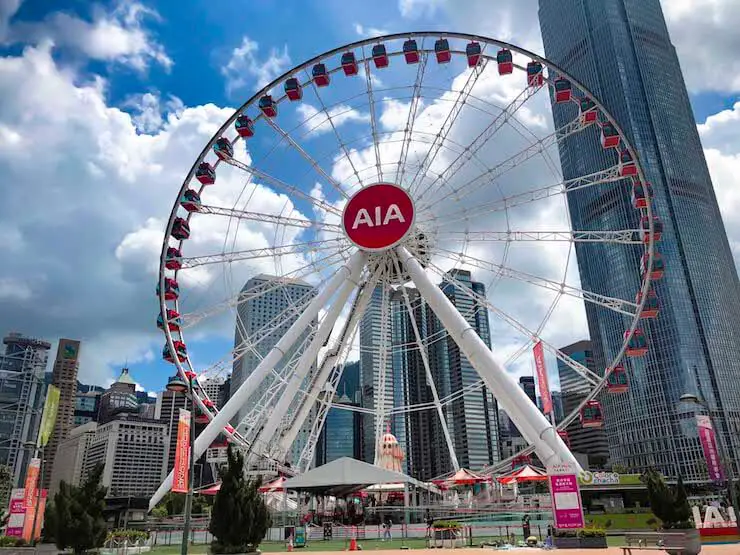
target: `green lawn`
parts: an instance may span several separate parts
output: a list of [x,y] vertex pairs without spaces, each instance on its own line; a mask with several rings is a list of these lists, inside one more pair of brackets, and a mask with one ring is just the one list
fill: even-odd
[[[383,542],[379,540],[358,540],[358,544],[365,550],[394,549],[398,549],[405,547],[412,549],[424,548],[426,544],[425,538],[413,538],[405,540],[397,539]],[[306,547],[294,550],[298,553],[305,552],[330,551],[344,551],[348,545],[344,540],[333,540],[327,541],[321,540],[317,540],[309,543]],[[286,542],[265,542],[260,545],[260,549],[263,553],[276,552],[286,552]],[[180,545],[164,546],[156,547],[150,552],[159,555],[174,555],[180,553]],[[196,545],[190,547],[189,553],[200,554],[206,554],[208,545]]]
[[[646,529],[652,529],[660,525],[655,516],[650,513],[639,513],[635,514],[627,513],[619,513],[621,514],[586,515],[586,520],[589,525],[599,528],[603,528],[615,530]],[[656,523],[648,524],[649,519],[655,519]],[[610,519],[611,525],[607,527],[606,524]]]

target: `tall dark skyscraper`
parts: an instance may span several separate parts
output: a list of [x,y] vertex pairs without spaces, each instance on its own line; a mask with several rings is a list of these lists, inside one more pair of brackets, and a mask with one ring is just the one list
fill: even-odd
[[[637,151],[648,181],[654,186],[654,209],[664,224],[662,241],[656,245],[666,264],[665,277],[654,285],[660,304],[659,319],[642,324],[651,347],[647,356],[626,362],[631,387],[627,394],[604,396],[605,417],[612,462],[639,471],[653,466],[670,476],[682,475],[689,481],[704,481],[708,479],[694,419],[695,409],[677,401],[683,393],[693,393],[705,398],[720,428],[721,441],[734,453],[736,476],[740,445],[740,389],[736,366],[740,356],[740,285],[703,152],[675,49],[671,44],[659,0],[539,0],[539,14],[546,56],[588,87],[616,119]],[[633,298],[639,287],[640,247],[617,249],[579,243],[576,250],[583,289],[628,299]],[[593,187],[571,193],[568,198],[573,228],[597,230],[636,229],[640,215],[631,205],[624,181],[609,186]],[[602,150],[595,127],[564,141],[559,149],[565,179],[594,172],[616,165],[616,150]],[[587,303],[586,307],[596,366],[601,368],[618,353],[626,323],[618,313]],[[556,127],[575,118],[574,106],[554,106]]]

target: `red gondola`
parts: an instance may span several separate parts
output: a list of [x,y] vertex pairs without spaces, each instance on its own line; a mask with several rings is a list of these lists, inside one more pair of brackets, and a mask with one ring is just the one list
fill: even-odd
[[210,185],[215,183],[216,178],[216,174],[215,170],[209,163],[205,162],[201,162],[196,170],[195,174],[196,178],[201,184],[206,185]]
[[302,99],[302,88],[297,78],[293,77],[286,80],[284,87],[286,94],[290,101],[296,101]]
[[210,419],[207,414],[206,414],[202,412],[198,411],[195,418],[195,422],[199,424],[208,424],[210,421]]
[[192,381],[193,383],[193,387],[195,387],[196,383],[197,374],[194,372],[187,370],[189,371],[185,371],[185,376],[188,381]]
[[613,368],[607,376],[607,390],[612,393],[622,393],[627,391],[629,386],[626,370],[621,364]]
[[[177,356],[178,362],[184,362],[187,357],[187,349],[184,343],[180,341],[175,341],[173,342]],[[162,354],[165,361],[169,362],[174,363],[174,358],[169,348],[169,344],[166,344],[163,349]]]
[[[645,319],[652,319],[657,318],[659,311],[659,304],[657,295],[652,287],[649,288],[642,311],[640,314],[640,318]],[[642,300],[642,293],[641,291],[636,294],[635,302],[639,305]]]
[[510,50],[506,49],[500,49],[497,54],[497,59],[498,71],[499,75],[507,75],[513,73],[513,56]]
[[581,125],[585,125],[596,122],[598,119],[598,109],[595,103],[591,98],[587,97],[582,97],[580,100],[580,119]]
[[567,79],[561,77],[555,80],[554,84],[555,96],[555,103],[565,103],[570,101],[572,97],[572,86],[571,82]]
[[222,436],[218,436],[210,445],[210,448],[215,449],[224,448],[228,447],[228,443],[226,439]]
[[330,76],[324,63],[318,63],[313,66],[312,71],[312,75],[314,82],[318,87],[322,87],[330,85]]
[[519,467],[527,465],[531,463],[531,457],[528,455],[519,455],[512,460],[512,469],[515,469]]
[[[179,331],[181,324],[181,319],[179,313],[176,311],[168,308],[166,312],[167,316],[167,320],[169,331]],[[157,316],[157,328],[164,330],[164,320],[161,313]]]
[[527,66],[527,80],[528,86],[533,87],[541,87],[544,83],[543,65],[540,62],[532,61]]
[[558,430],[558,434],[562,440],[566,445],[569,449],[571,447],[571,443],[567,431],[563,430]]
[[466,55],[467,59],[468,67],[474,67],[478,65],[480,61],[482,49],[480,43],[475,41],[471,41],[466,47]]
[[254,120],[243,114],[238,116],[235,122],[235,128],[239,136],[246,138],[254,136]]
[[618,132],[614,126],[611,122],[606,121],[601,123],[601,144],[604,149],[613,148],[618,148],[620,143],[620,137]]
[[[664,276],[665,268],[665,264],[664,260],[659,252],[654,252],[653,263],[650,278],[652,281],[659,280]],[[644,253],[641,259],[640,267],[642,279],[645,279],[647,271],[649,257],[648,253]]]
[[258,104],[259,108],[266,117],[271,118],[275,117],[277,114],[277,104],[273,99],[271,95],[263,95],[259,100]]
[[224,429],[225,429],[227,433],[232,434],[234,433],[234,429],[231,425],[227,424]]
[[620,175],[624,177],[629,176],[633,176],[637,174],[637,168],[632,156],[628,150],[625,149],[620,152],[619,169]]
[[647,339],[643,331],[639,329],[636,329],[631,337],[629,335],[629,330],[625,331],[624,335],[625,339],[629,337],[628,344],[625,354],[629,357],[633,357],[644,356],[648,351]]
[[381,69],[387,67],[389,64],[389,57],[388,57],[385,45],[381,44],[375,44],[372,49],[372,57],[376,68]]
[[451,58],[451,53],[448,40],[443,38],[441,38],[436,40],[435,45],[435,51],[436,59],[438,63],[446,63],[450,62]]
[[645,183],[644,185],[638,181],[634,181],[632,185],[632,204],[637,209],[641,209],[646,208],[653,195],[651,183]]
[[190,234],[190,230],[188,222],[184,219],[180,217],[175,219],[172,227],[171,236],[176,239],[181,240],[185,240],[189,238]]
[[231,142],[226,137],[221,137],[214,143],[213,148],[214,152],[219,159],[224,160],[228,158],[232,158],[234,153],[233,146]]
[[179,270],[182,266],[182,255],[180,250],[174,247],[168,247],[166,254],[165,263],[165,267],[170,270]]
[[[645,244],[648,244],[650,240],[650,219],[646,216],[642,216],[640,223],[640,237]],[[663,229],[663,223],[657,216],[653,216],[653,232],[652,234],[656,243],[661,240]]]
[[580,420],[583,428],[599,428],[603,427],[603,414],[601,406],[599,402],[595,400],[590,400],[581,408],[580,415]]
[[206,407],[210,409],[215,407],[215,405],[211,399],[207,398],[205,398],[204,400],[203,398],[203,402]]
[[202,204],[199,193],[192,189],[187,189],[183,194],[180,201],[181,206],[188,212],[198,212]]
[[[179,286],[177,281],[171,278],[165,277],[164,281],[165,285],[165,299],[170,301],[175,300],[179,297]],[[160,287],[157,283],[156,294],[158,297],[160,294]]]
[[353,52],[345,52],[341,58],[341,64],[344,72],[346,76],[355,76],[358,72],[358,65],[355,56]]
[[415,64],[419,62],[420,58],[420,54],[418,49],[417,42],[413,39],[407,39],[403,45],[403,49],[405,60],[407,64]]

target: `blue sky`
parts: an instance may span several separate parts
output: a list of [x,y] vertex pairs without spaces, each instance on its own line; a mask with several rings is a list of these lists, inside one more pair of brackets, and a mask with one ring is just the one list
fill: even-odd
[[[8,214],[0,213],[0,252],[12,262],[0,270],[0,333],[16,330],[53,340],[61,336],[83,339],[81,379],[105,384],[127,360],[134,378],[148,390],[160,390],[172,368],[159,360],[159,336],[153,326],[156,313],[151,253],[158,251],[157,236],[186,167],[180,157],[191,161],[218,125],[260,87],[284,71],[324,51],[378,33],[423,29],[461,30],[501,38],[541,53],[535,0],[472,0],[464,10],[454,0],[303,1],[171,2],[142,0],[91,3],[80,0],[62,0],[52,3],[41,0],[0,0],[0,107],[0,162],[7,179]],[[734,250],[740,242],[739,194],[740,139],[734,130],[739,119],[740,67],[737,60],[740,7],[732,0],[671,0],[662,4],[682,64]],[[230,348],[232,339],[224,335],[188,342],[195,361],[215,361]],[[100,153],[108,140],[118,147]],[[43,260],[29,255],[41,252]],[[305,176],[287,173],[299,180]]]

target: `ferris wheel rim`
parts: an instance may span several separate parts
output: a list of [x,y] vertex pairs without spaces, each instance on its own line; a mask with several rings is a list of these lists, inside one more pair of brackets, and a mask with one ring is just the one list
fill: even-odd
[[[455,32],[429,31],[416,31],[408,33],[398,33],[359,40],[322,53],[292,68],[262,88],[237,109],[208,142],[189,171],[181,187],[167,223],[160,256],[159,279],[160,314],[166,315],[170,300],[165,299],[165,279],[170,275],[165,265],[172,230],[179,208],[179,200],[192,181],[197,167],[206,157],[215,143],[233,124],[239,116],[277,85],[313,65],[345,51],[394,40],[433,37],[479,41],[487,45],[494,45],[528,57],[570,80],[572,84],[591,99],[609,123],[615,127],[624,147],[631,155],[637,169],[637,176],[641,183],[647,183],[638,154],[617,122],[601,103],[598,98],[577,80],[547,59],[514,44],[481,35]],[[649,224],[649,241],[645,246],[648,257],[647,271],[640,290],[641,300],[628,331],[631,336],[639,326],[640,318],[651,284],[651,277],[655,252],[654,242],[652,205],[648,203],[645,209]],[[167,346],[174,355],[174,364],[179,375],[185,377],[195,371],[188,352],[185,361],[180,361],[176,353],[174,337],[165,320],[164,330]],[[561,422],[557,429],[563,429],[575,419],[583,406],[598,395],[606,385],[609,373],[605,371],[603,378],[591,391],[584,401]],[[209,412],[203,402],[208,397],[199,383],[200,391],[194,390],[194,403],[203,411]],[[626,337],[621,349],[607,369],[611,370],[624,358],[628,342]],[[179,299],[175,299],[174,310],[179,308]],[[492,59],[492,56],[482,53],[481,58]],[[237,434],[234,438],[241,444],[242,440]],[[182,247],[184,240],[180,240],[177,247]],[[184,341],[184,336],[180,333],[180,340]],[[185,220],[190,221],[190,212]],[[177,279],[178,269],[173,275]]]

